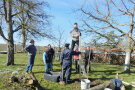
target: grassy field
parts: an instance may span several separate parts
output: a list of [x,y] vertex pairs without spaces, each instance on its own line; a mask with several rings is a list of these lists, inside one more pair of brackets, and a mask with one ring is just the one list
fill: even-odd
[[[110,65],[94,63],[92,65],[92,71],[93,72],[89,73],[89,78],[92,80],[97,80],[102,81],[104,82],[109,80],[113,78],[115,78],[116,73],[119,73],[119,76],[123,78],[125,82],[132,83],[130,82],[135,82],[135,68],[133,67],[131,68],[131,72],[132,73],[128,74],[123,73],[123,71],[124,67],[122,66],[114,65]],[[15,65],[13,66],[5,66],[6,60],[6,55],[2,54],[0,54],[0,90],[6,90],[10,88],[10,89],[13,87],[7,87],[5,83],[7,82],[7,78],[9,78],[13,73],[17,71],[17,72],[22,75],[24,74],[25,76],[25,68],[27,64],[27,54],[15,54]],[[38,55],[37,55],[35,59],[35,64],[33,68],[33,71],[35,75],[42,87],[49,88],[47,89],[54,90],[80,90],[80,83],[74,83],[67,85],[60,85],[57,83],[52,82],[50,81],[44,80],[44,65],[42,59],[42,54]],[[55,61],[53,64],[53,71],[56,72],[60,72],[61,70],[61,68],[58,61]],[[72,68],[73,68],[72,72],[71,79],[76,80],[79,78],[79,74],[75,74],[74,67],[74,62]],[[126,89],[129,90],[135,90],[135,88],[133,88],[130,86],[126,86]]]

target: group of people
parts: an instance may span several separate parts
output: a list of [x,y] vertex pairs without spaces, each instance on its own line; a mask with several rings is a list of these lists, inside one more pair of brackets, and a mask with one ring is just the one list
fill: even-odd
[[[72,57],[74,58],[75,66],[75,72],[78,73],[80,72],[79,69],[80,71],[79,67],[80,69],[79,61],[80,57],[79,59],[79,54],[81,54],[81,52],[79,50],[79,38],[81,35],[80,30],[78,28],[77,23],[74,24],[74,29],[70,31],[70,34],[72,38],[72,42],[71,49],[69,47],[70,44],[66,43],[65,46],[65,48],[61,54],[60,60],[60,64],[62,68],[62,71],[60,75],[60,81],[64,81],[63,80],[66,73],[66,83],[69,84],[71,82],[70,77],[71,77],[72,63]],[[44,47],[45,51],[43,54],[43,61],[45,65],[45,73],[52,71],[53,71],[53,68],[52,67],[55,55],[55,53],[53,49],[50,44],[46,47]],[[28,62],[25,72],[28,73],[28,71],[32,72],[32,68],[34,64],[35,54],[36,56],[36,51],[37,51],[35,46],[34,44],[34,40],[30,40],[31,45],[30,45],[25,49],[28,53]],[[89,48],[91,47],[87,47],[87,49],[84,54],[85,66],[85,71],[88,72],[92,71],[91,70],[90,65],[91,67],[91,61],[93,58],[93,53],[91,49]],[[111,82],[109,88],[112,88],[112,84],[114,89],[115,87],[116,89],[117,90],[124,90],[124,86],[121,81],[122,80],[116,79],[112,79],[110,80]],[[57,57],[59,57],[60,53],[60,51],[57,52]],[[88,69],[88,71],[87,70],[87,66],[89,66]]]
[[[45,65],[45,72],[47,72],[49,71],[47,70],[52,71],[52,64],[53,60],[55,57],[55,53],[53,47],[52,49],[50,44],[46,47],[48,48],[44,47],[45,52],[43,54],[43,61]],[[27,64],[25,72],[28,73],[29,70],[30,74],[32,72],[32,68],[34,64],[34,60],[36,55],[36,51],[37,51],[35,46],[34,43],[35,43],[33,39],[31,40],[30,41],[31,44],[27,47],[25,49],[28,53],[28,64]]]
[[[79,66],[80,68],[79,61],[79,54],[81,54],[81,52],[79,50],[79,38],[81,35],[81,33],[79,29],[78,30],[78,26],[77,23],[74,23],[74,29],[70,31],[70,35],[72,38],[72,42],[71,49],[69,48],[70,44],[66,43],[65,46],[65,48],[61,54],[60,60],[60,64],[62,68],[62,72],[63,71],[60,76],[60,80],[64,80],[63,79],[65,75],[66,72],[66,83],[70,83],[70,79],[72,66],[72,57],[74,58],[75,66],[75,72],[78,73],[79,73]],[[49,72],[53,70],[52,65],[53,65],[53,61],[55,57],[55,53],[53,49],[50,44],[46,47],[44,47],[45,51],[43,54],[43,61],[45,65],[45,73]],[[29,69],[31,73],[32,72],[32,68],[34,64],[34,60],[36,53],[36,48],[34,44],[34,40],[32,40],[30,41],[31,45],[30,44],[27,48],[26,46],[26,50],[29,54],[28,59],[28,64],[26,68],[26,73],[28,73]],[[86,52],[85,53],[85,69],[87,72],[86,68],[88,64],[90,67],[90,63],[88,62],[92,57],[92,53],[90,49],[91,48],[87,48]],[[89,67],[89,71],[90,73],[90,69]]]

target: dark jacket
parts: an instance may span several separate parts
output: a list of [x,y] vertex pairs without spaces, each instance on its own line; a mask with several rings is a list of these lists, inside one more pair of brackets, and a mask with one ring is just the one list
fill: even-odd
[[30,45],[24,49],[32,55],[36,55],[36,49],[35,45]]
[[90,56],[90,60],[93,59],[93,51],[91,50],[86,50],[84,54],[84,59],[87,61],[89,58],[89,54]]
[[72,64],[72,55],[78,55],[82,52],[76,52],[67,48],[62,52],[61,57],[60,64],[62,65],[64,61],[64,64]]
[[53,48],[52,48],[48,50],[50,51],[48,52],[50,52],[53,57],[55,53]]

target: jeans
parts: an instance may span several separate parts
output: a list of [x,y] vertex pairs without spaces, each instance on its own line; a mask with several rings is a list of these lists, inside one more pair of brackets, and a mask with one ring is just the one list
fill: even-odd
[[45,66],[45,71],[46,73],[50,71],[52,71],[52,63],[46,63]]
[[34,64],[35,55],[29,55],[28,58],[28,62],[25,72],[28,72],[28,70],[32,71],[32,68]]
[[79,40],[77,41],[73,41],[72,39],[72,45],[71,49],[73,50],[75,46],[76,43],[79,47]]
[[75,64],[75,71],[78,72],[79,72],[79,67],[80,69],[79,64],[79,60],[74,59],[76,60],[74,60]]

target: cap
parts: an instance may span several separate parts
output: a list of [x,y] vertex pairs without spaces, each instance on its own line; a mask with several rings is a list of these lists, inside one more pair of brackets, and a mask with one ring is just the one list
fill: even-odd
[[71,44],[67,43],[66,42],[65,47],[69,47],[69,45]]
[[31,38],[30,43],[34,42],[33,38],[32,40]]
[[75,25],[77,25],[76,21],[74,24]]

